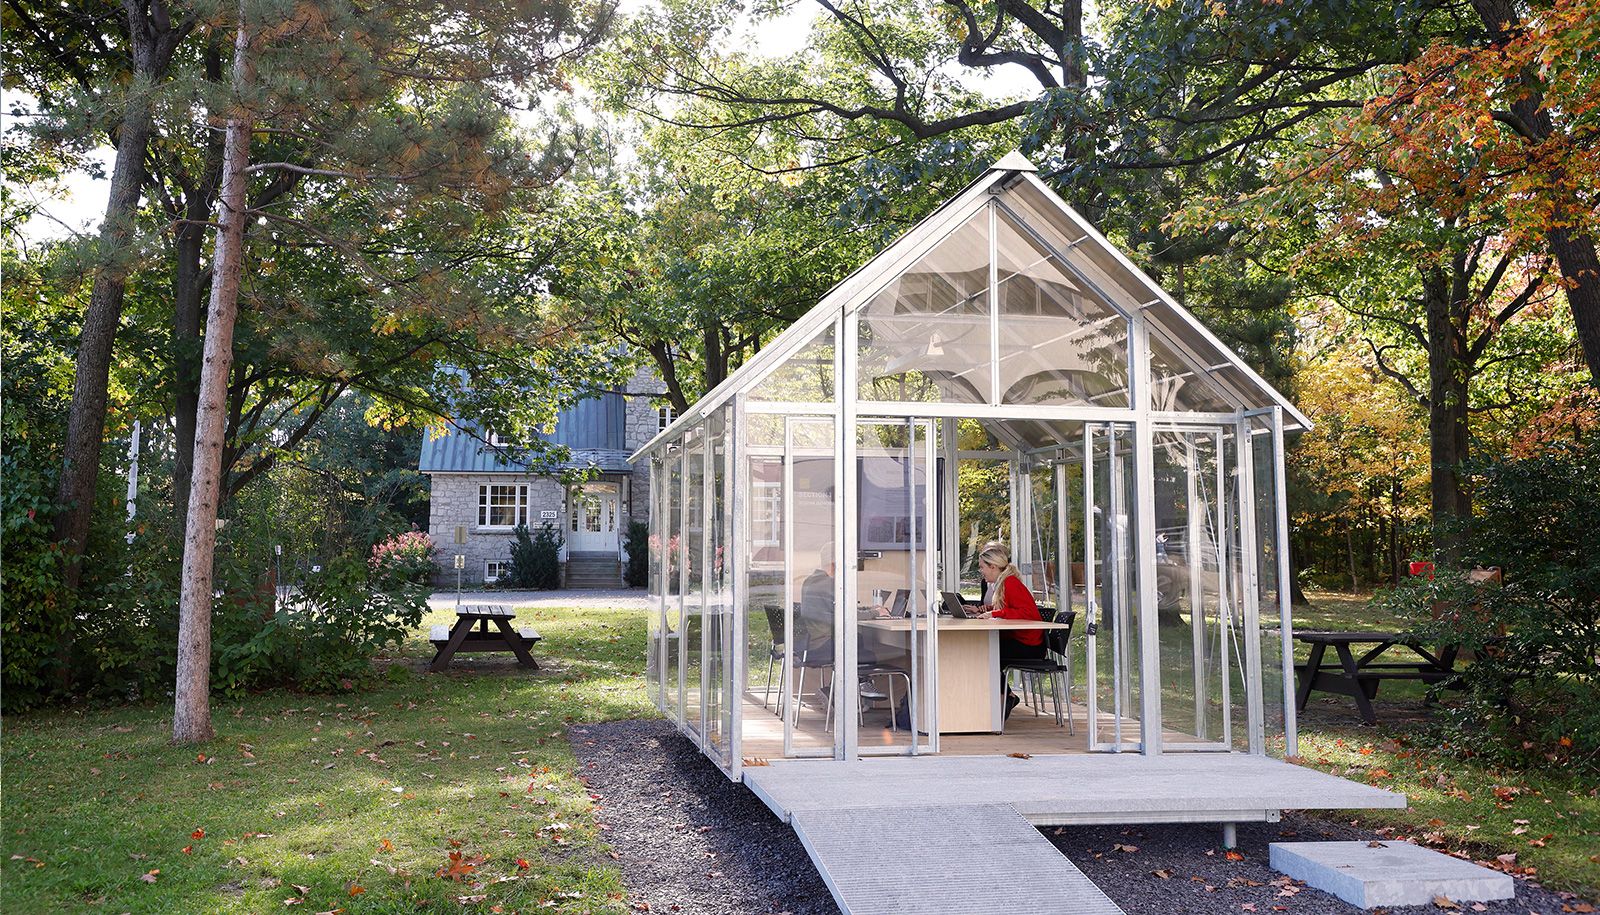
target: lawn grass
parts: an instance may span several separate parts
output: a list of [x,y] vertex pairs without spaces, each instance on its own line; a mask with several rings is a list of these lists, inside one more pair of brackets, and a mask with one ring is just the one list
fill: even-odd
[[[1410,805],[1406,810],[1350,811],[1344,817],[1443,849],[1464,850],[1480,861],[1514,853],[1514,862],[1499,862],[1508,870],[1533,876],[1551,888],[1576,892],[1591,899],[1600,898],[1600,788],[1565,771],[1559,757],[1538,770],[1503,770],[1460,757],[1430,725],[1430,720],[1455,699],[1447,690],[1433,709],[1423,707],[1424,686],[1416,682],[1384,682],[1374,705],[1379,719],[1376,728],[1362,724],[1352,699],[1315,693],[1299,723],[1300,754],[1305,763],[1328,772],[1407,794]],[[1398,631],[1400,624],[1371,609],[1365,596],[1313,592],[1311,608],[1295,608],[1296,629],[1377,630]],[[1304,659],[1306,646],[1298,645],[1298,655]]]
[[[542,672],[520,672],[506,655],[473,655],[444,675],[419,672],[432,650],[426,641],[427,623],[453,620],[450,611],[435,612],[385,669],[377,687],[340,696],[272,694],[213,704],[218,739],[196,749],[169,746],[170,707],[164,704],[6,716],[3,753],[4,871],[0,908],[7,912],[257,912],[285,910],[286,900],[303,900],[288,911],[398,912],[467,910],[626,912],[620,873],[610,862],[595,804],[580,779],[564,731],[569,722],[653,716],[642,687],[644,625],[636,610],[522,610],[517,621],[540,629]],[[459,881],[438,877],[455,853],[463,865],[485,858]]]

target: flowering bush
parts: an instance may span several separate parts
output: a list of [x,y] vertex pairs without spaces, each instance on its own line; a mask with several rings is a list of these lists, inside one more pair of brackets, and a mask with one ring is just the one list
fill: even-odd
[[433,558],[436,548],[428,533],[417,530],[411,530],[374,545],[368,567],[374,576],[394,576],[402,580],[416,582],[426,582],[434,572]]

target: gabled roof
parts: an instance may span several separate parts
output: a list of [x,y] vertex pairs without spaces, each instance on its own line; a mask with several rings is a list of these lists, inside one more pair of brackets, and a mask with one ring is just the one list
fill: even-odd
[[[631,469],[624,441],[626,404],[622,395],[607,393],[580,402],[559,412],[553,432],[538,436],[541,440],[570,449],[570,457],[559,466],[579,468],[593,467],[606,472],[626,472]],[[486,444],[487,433],[481,429],[478,436],[453,429],[438,438],[425,432],[418,469],[425,473],[490,473],[525,474],[531,472],[528,461],[511,459],[508,451]]]
[[818,303],[747,362],[631,456],[634,461],[663,442],[673,440],[713,410],[762,381],[839,316],[859,310],[994,199],[1020,222],[1044,221],[1066,244],[1051,253],[1122,314],[1142,312],[1152,330],[1152,346],[1182,364],[1171,367],[1204,379],[1244,410],[1284,408],[1286,429],[1311,427],[1306,417],[1037,177],[1036,168],[1019,152],[1013,151],[827,292]]

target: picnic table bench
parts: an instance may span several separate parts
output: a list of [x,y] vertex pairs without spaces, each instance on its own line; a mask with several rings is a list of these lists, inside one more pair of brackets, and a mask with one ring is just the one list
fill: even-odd
[[459,606],[456,611],[457,619],[453,626],[435,625],[430,629],[430,641],[437,650],[430,664],[430,671],[437,672],[446,669],[457,652],[510,652],[516,655],[519,667],[535,669],[540,667],[529,650],[542,638],[532,627],[514,628],[511,623],[516,613],[507,605],[472,604]]
[[[1294,638],[1311,646],[1307,662],[1295,665],[1298,681],[1297,709],[1303,711],[1313,689],[1354,697],[1365,723],[1376,724],[1376,717],[1371,702],[1376,696],[1380,684],[1386,680],[1417,680],[1432,686],[1456,676],[1457,646],[1447,646],[1436,654],[1400,634],[1375,631],[1306,631],[1294,633]],[[1417,661],[1379,661],[1394,646],[1405,647],[1417,656]],[[1335,650],[1339,664],[1324,663],[1329,646]],[[1351,648],[1358,645],[1374,645],[1358,657]]]

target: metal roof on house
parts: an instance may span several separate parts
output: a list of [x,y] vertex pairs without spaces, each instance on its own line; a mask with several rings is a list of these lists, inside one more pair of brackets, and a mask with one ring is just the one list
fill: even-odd
[[[541,440],[570,449],[570,458],[559,465],[565,468],[593,468],[606,472],[627,472],[632,470],[625,444],[626,401],[621,394],[606,393],[579,403],[559,413],[553,431],[539,436]],[[528,461],[510,458],[508,450],[489,445],[483,440],[489,436],[480,429],[477,436],[452,428],[446,435],[436,437],[425,432],[418,468],[423,473],[529,473]]]

